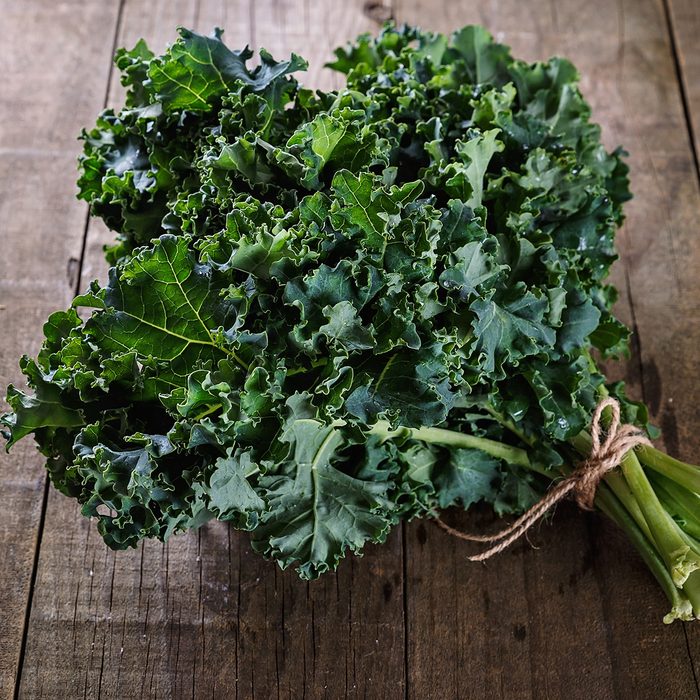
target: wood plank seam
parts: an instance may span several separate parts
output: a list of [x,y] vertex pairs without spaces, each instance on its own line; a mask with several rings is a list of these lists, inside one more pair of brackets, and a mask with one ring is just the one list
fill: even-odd
[[700,185],[700,157],[696,145],[696,136],[692,119],[688,94],[684,78],[676,32],[669,3],[669,0],[662,0],[665,19],[667,26],[671,52],[686,126],[688,134],[689,144],[692,155],[698,182]]
[[[47,473],[44,480],[41,509],[35,544],[31,575],[24,616],[22,635],[17,663],[17,668],[13,693],[14,700],[19,700],[20,689],[24,662],[26,652],[30,618],[38,570],[42,539],[44,532],[50,487],[50,480]],[[126,0],[119,0],[119,4],[115,24],[105,91],[102,109],[106,108],[109,94],[109,88],[114,70],[114,55],[116,51],[124,5]],[[81,248],[74,288],[73,290],[76,296],[79,292],[83,261],[85,254],[90,212],[88,207],[86,212],[81,243]]]
[[20,683],[26,650],[30,616],[37,575],[41,545],[41,541],[44,530],[50,485],[48,475],[46,475],[44,479],[42,503],[34,548],[34,555],[32,565],[32,569],[24,614],[22,634],[16,667],[17,668],[13,694],[14,700],[18,700],[19,696]]
[[692,650],[692,646],[689,638],[688,631],[688,624],[693,624],[692,622],[690,623],[683,623],[683,630],[686,643],[687,652],[689,657],[691,673],[695,683],[697,694],[697,696],[700,700],[700,683],[695,668],[694,660],[694,656]]
[[[404,700],[408,700],[410,696],[410,671],[409,667],[410,655],[409,611],[408,562],[408,536],[406,522],[401,522],[401,535],[402,601],[403,629],[404,679]],[[379,0],[379,2],[365,2],[364,11],[367,16],[378,21],[391,21],[396,22],[399,9],[400,0]],[[387,9],[384,18],[377,17],[376,10],[373,15],[372,7],[378,7]]]

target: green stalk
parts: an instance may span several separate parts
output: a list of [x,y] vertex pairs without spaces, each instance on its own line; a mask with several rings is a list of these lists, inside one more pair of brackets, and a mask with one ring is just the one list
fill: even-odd
[[623,504],[637,525],[644,533],[647,538],[653,542],[653,538],[647,522],[641,509],[633,494],[622,475],[617,472],[612,472],[605,476],[605,481],[610,487],[617,497]]
[[693,551],[684,540],[680,529],[663,507],[650,484],[634,452],[630,451],[626,454],[621,463],[622,472],[640,507],[661,555],[669,568],[674,583],[681,588],[691,573],[700,568],[700,555]]
[[[700,570],[696,570],[689,575],[683,586],[683,590],[689,599],[692,605],[694,610],[700,613]],[[700,543],[698,541],[681,530],[682,536],[688,546],[696,553],[700,553]],[[700,614],[697,615],[700,619]]]
[[534,443],[533,439],[527,436],[523,431],[519,429],[513,421],[494,409],[491,405],[487,404],[483,407],[496,421],[516,436],[525,444],[531,447],[534,447]]
[[689,546],[691,550],[700,555],[700,542],[695,538],[684,531],[679,526],[680,535],[684,542]]
[[[692,572],[700,569],[700,556],[684,539],[685,535],[660,502],[637,457],[637,451],[646,456],[645,463],[650,459],[671,478],[680,479],[686,484],[693,483],[691,477],[700,474],[697,469],[673,459],[653,448],[641,446],[625,454],[620,466],[626,482],[648,526],[649,532],[669,570],[675,585],[681,588]],[[601,397],[609,394],[605,388],[601,387]],[[630,512],[634,515],[636,508],[629,503]]]
[[216,403],[212,405],[207,405],[207,408],[194,417],[194,421],[198,421],[222,408],[222,403]]
[[[668,624],[677,619],[688,621],[700,613],[700,609],[697,604],[700,600],[700,571],[690,574],[686,577],[684,589],[680,589],[659,553],[643,510],[628,483],[619,472],[611,472],[605,476],[605,484],[599,485],[595,501],[596,506],[616,523],[627,535],[652,573],[659,583],[671,604],[671,610],[664,618],[664,622]],[[591,436],[584,432],[571,439],[570,444],[582,455],[589,455],[591,448]],[[488,412],[502,425],[521,438],[521,431],[515,430],[513,424],[493,409]],[[565,475],[571,472],[571,468],[563,467],[562,471]],[[548,471],[540,470],[546,476]],[[662,536],[661,540],[670,539]],[[642,470],[642,478],[646,479]]]
[[319,358],[321,359],[312,360],[310,364],[310,368],[304,366],[300,367],[292,368],[288,369],[285,376],[293,376],[298,374],[305,373],[324,366],[327,364],[327,359],[323,358]]
[[[700,597],[700,571],[690,573],[680,591],[664,559],[659,555],[650,529],[641,507],[633,492],[620,472],[614,471],[606,475],[596,494],[595,505],[624,530],[663,589],[672,606],[671,611],[662,619],[668,624],[677,619],[688,621],[694,619],[694,613],[698,616]],[[571,444],[583,455],[589,454],[591,446],[591,438],[587,433],[583,433],[570,440]]]
[[700,469],[696,466],[685,463],[679,460],[675,459],[655,448],[643,445],[637,448],[640,461],[646,466],[660,473],[696,494],[700,494]]
[[677,588],[666,567],[652,543],[615,496],[605,486],[601,485],[596,495],[596,505],[625,532],[660,585],[671,604],[671,611],[662,619],[667,625],[677,619],[687,621],[693,619],[693,611],[694,607],[686,594]]
[[[434,444],[438,444],[450,447],[479,449],[495,457],[528,469],[534,469],[525,450],[488,439],[439,428],[409,428],[400,426],[396,429],[392,429],[389,421],[379,421],[370,429],[369,433],[378,436],[384,441],[391,439],[412,439]],[[552,475],[542,471],[546,475]]]
[[688,578],[683,587],[683,592],[688,598],[692,606],[696,619],[700,619],[700,571],[694,571]]
[[682,520],[681,529],[696,539],[700,539],[700,496],[687,490],[668,478],[656,473],[649,476],[650,480],[667,511],[678,520]]

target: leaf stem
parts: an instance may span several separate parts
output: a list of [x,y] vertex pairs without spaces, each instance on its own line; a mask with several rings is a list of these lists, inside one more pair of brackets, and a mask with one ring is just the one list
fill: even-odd
[[[649,539],[653,541],[648,525],[640,508],[631,490],[620,471],[614,470],[605,475],[604,480],[635,521],[637,525],[645,534]],[[582,457],[590,453],[592,443],[590,435],[586,432],[582,432],[570,439],[570,443]]]
[[285,376],[291,376],[299,374],[313,370],[324,366],[328,364],[326,358],[320,358],[312,361],[310,367],[299,367],[288,369]]
[[391,439],[411,439],[450,447],[479,449],[497,458],[506,460],[510,463],[529,469],[534,468],[525,450],[504,444],[500,442],[455,431],[431,427],[411,428],[400,426],[393,430],[388,421],[379,421],[369,430],[370,434],[377,435],[384,441]]
[[513,421],[498,411],[489,404],[485,404],[484,408],[496,421],[515,435],[525,444],[531,447],[534,447],[534,440],[528,436],[521,430],[516,425]]
[[203,411],[193,418],[194,421],[198,421],[220,409],[223,405],[221,403],[217,403],[212,405],[207,406],[207,409]]
[[[700,469],[673,459],[653,448],[640,447],[627,453],[621,463],[621,469],[607,474],[596,495],[596,505],[624,530],[664,590],[673,607],[663,620],[668,623],[676,619],[689,620],[700,611],[700,543],[695,539],[697,520],[693,515],[700,474]],[[666,478],[675,502],[682,501],[676,512],[690,525],[687,532],[673,519],[659,497],[664,497],[665,490],[660,487],[658,495],[649,481],[637,456],[644,460],[644,464],[663,474],[659,479]],[[569,444],[581,455],[589,454],[591,447],[591,436],[584,431],[569,440]],[[522,439],[522,432],[496,411],[487,408],[488,412],[500,423]],[[571,469],[565,465],[560,468],[563,474],[570,473]],[[677,500],[678,492],[682,492],[684,497]]]
[[679,484],[689,490],[700,495],[700,469],[696,466],[685,463],[670,456],[655,448],[641,445],[638,449],[638,454],[641,462],[646,466],[654,470]]

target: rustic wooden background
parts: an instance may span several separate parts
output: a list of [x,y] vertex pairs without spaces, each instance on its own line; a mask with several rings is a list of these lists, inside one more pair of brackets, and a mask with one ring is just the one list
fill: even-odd
[[[48,488],[40,457],[28,441],[0,459],[0,696],[31,698],[404,698],[700,698],[700,623],[661,625],[667,603],[648,572],[617,530],[598,516],[561,506],[553,522],[487,565],[468,564],[465,546],[428,524],[416,523],[395,532],[385,546],[368,548],[363,559],[346,559],[339,572],[307,585],[250,552],[247,540],[218,523],[163,545],[150,541],[136,551],[116,553],[106,550],[91,524],[79,517],[77,505]],[[106,105],[120,101],[121,89],[110,62],[114,49],[145,37],[158,51],[174,38],[178,23],[204,31],[223,25],[228,44],[267,48],[280,57],[294,49],[312,61],[306,84],[328,88],[338,79],[321,67],[335,46],[363,31],[374,31],[389,17],[446,32],[468,23],[482,23],[526,59],[565,54],[581,68],[583,88],[611,146],[621,143],[629,150],[635,199],[629,206],[614,277],[622,292],[617,312],[636,331],[633,360],[612,372],[628,379],[632,394],[648,401],[669,450],[685,459],[700,459],[700,425],[696,395],[700,341],[700,211],[698,157],[700,127],[700,0],[336,0],[0,0],[0,387],[18,379],[17,356],[38,350],[42,321],[104,270],[100,249],[107,235],[74,197],[76,134]]]

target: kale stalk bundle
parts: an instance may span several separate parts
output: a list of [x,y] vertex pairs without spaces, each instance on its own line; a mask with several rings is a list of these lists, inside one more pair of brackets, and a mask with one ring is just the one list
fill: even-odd
[[[122,111],[106,110],[84,138],[79,194],[119,237],[105,252],[111,267],[106,287],[96,283],[67,310],[50,316],[39,356],[20,360],[32,394],[9,387],[11,412],[2,418],[10,444],[33,432],[55,488],[79,501],[110,547],[122,550],[148,537],[163,539],[216,518],[250,532],[254,549],[309,579],[336,567],[348,549],[357,553],[366,541],[381,542],[400,520],[434,516],[443,508],[486,502],[500,515],[523,512],[591,452],[590,416],[608,394],[621,402],[624,420],[648,430],[646,408],[625,399],[621,385],[606,385],[595,360],[627,352],[628,330],[610,313],[617,292],[604,282],[615,256],[614,238],[629,191],[622,151],[607,152],[577,86],[577,72],[566,59],[529,63],[514,59],[480,27],[467,27],[449,36],[389,26],[375,39],[362,35],[329,65],[347,76],[345,88],[327,93],[303,89],[291,74],[307,66],[298,55],[279,63],[262,50],[256,68],[247,67],[250,50],[230,51],[220,39],[181,30],[179,39],[160,57],[142,43],[115,58],[128,93]],[[700,471],[646,445],[630,451],[598,487],[595,504],[625,530],[672,602],[667,621],[700,617]],[[94,309],[84,321],[73,308]]]

